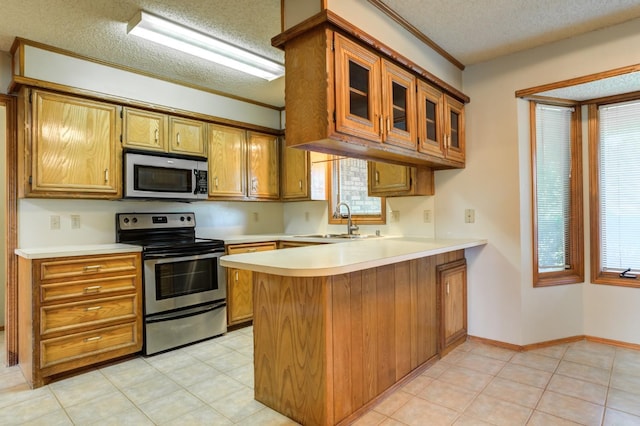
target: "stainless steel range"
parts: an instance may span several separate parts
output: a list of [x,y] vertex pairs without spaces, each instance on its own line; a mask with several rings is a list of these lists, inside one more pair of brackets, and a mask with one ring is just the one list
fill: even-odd
[[144,320],[144,355],[150,355],[226,333],[226,269],[219,265],[219,259],[224,253],[224,241],[218,240],[195,238],[195,213],[121,213],[116,215],[116,242],[135,244],[143,246]]

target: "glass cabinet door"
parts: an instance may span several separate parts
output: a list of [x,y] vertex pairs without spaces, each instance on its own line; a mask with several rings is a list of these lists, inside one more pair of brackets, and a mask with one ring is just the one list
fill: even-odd
[[416,80],[414,76],[401,68],[389,62],[382,60],[382,76],[383,82],[382,93],[383,113],[384,117],[383,124],[383,136],[384,142],[393,145],[414,150],[416,147],[416,130],[415,107]]
[[376,141],[382,141],[381,128],[382,117],[380,109],[380,60],[377,55],[339,35],[335,33],[335,81],[336,91],[335,110],[336,131]]
[[446,121],[445,125],[446,129],[446,133],[445,148],[446,158],[456,161],[465,162],[465,132],[464,109],[464,105],[460,102],[445,94],[444,106]]
[[443,93],[425,82],[421,81],[418,84],[418,127],[419,143],[418,150],[424,153],[434,155],[440,157],[444,157],[444,148],[442,131],[443,127]]

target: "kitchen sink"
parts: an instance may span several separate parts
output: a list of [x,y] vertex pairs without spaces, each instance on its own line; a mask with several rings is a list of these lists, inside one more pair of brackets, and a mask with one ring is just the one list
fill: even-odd
[[311,234],[309,235],[297,235],[294,237],[305,238],[312,238],[335,239],[340,238],[347,239],[357,239],[376,238],[381,236],[376,235],[364,234]]

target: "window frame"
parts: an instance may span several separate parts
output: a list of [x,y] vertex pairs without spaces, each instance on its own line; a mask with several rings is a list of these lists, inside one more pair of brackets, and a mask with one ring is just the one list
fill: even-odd
[[636,288],[640,287],[640,279],[621,278],[618,272],[608,272],[602,270],[601,259],[601,248],[600,175],[600,117],[599,110],[600,106],[632,101],[640,101],[639,93],[634,93],[601,99],[588,105],[589,133],[589,154],[588,158],[589,164],[589,174],[590,196],[589,202],[590,224],[590,240],[591,284],[620,286]]
[[[334,218],[333,214],[337,203],[336,186],[337,184],[334,178],[334,168],[338,163],[338,162],[347,157],[335,156],[329,156],[326,179],[327,179],[328,214],[328,224],[347,224],[347,219],[342,217],[338,218]],[[381,201],[381,214],[377,215],[352,215],[352,220],[355,225],[367,225],[386,224],[386,197],[378,197]],[[367,194],[369,187],[367,174]]]
[[[584,283],[584,246],[583,191],[581,117],[581,108],[578,103],[570,102],[555,102],[535,100],[530,100],[530,148],[531,160],[532,244],[533,287],[542,287],[580,283]],[[555,106],[574,107],[571,119],[571,172],[570,195],[569,234],[570,240],[568,254],[568,263],[571,267],[562,271],[539,272],[537,206],[537,182],[536,149],[537,145],[536,128],[536,104]]]

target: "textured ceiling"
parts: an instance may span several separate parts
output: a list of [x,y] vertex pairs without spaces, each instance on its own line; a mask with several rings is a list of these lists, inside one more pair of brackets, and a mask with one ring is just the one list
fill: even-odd
[[[270,46],[270,39],[280,32],[280,0],[191,0],[187,2],[170,0],[3,0],[0,6],[0,51],[8,51],[16,36],[39,42],[86,56],[129,67],[159,76],[276,106],[284,106],[284,78],[269,82],[213,64],[126,34],[127,23],[140,8],[252,50],[266,57],[283,62],[283,52]],[[468,65],[640,17],[640,0],[381,0],[463,64]]]

